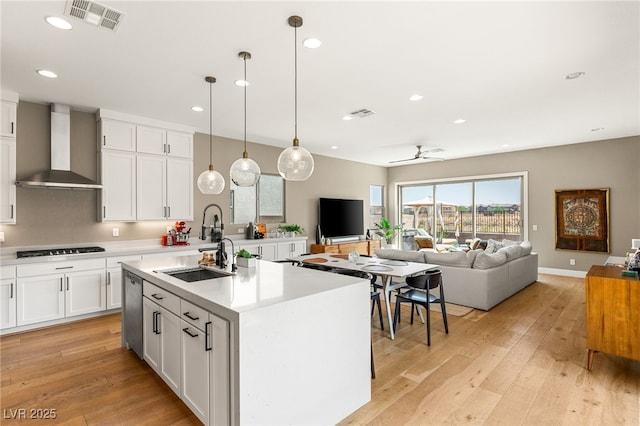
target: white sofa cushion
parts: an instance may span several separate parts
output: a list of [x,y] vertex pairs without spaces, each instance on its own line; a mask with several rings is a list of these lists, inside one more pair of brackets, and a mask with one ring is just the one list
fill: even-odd
[[507,262],[507,255],[503,252],[497,252],[492,254],[488,254],[485,252],[481,252],[483,253],[478,253],[473,264],[473,269],[488,269],[497,267]]
[[503,243],[500,241],[495,240],[491,239],[487,239],[487,244],[485,250],[484,250],[486,254],[492,254],[498,251],[499,249],[503,247]]
[[417,262],[428,263],[426,259],[426,252],[416,251],[406,251],[395,249],[376,249],[374,253],[376,257],[385,259],[396,260],[402,260],[412,262]]
[[469,260],[467,253],[460,251],[455,251],[451,252],[436,253],[428,252],[426,254],[427,263],[431,263],[439,265],[453,266],[466,268],[470,268],[472,263]]
[[508,261],[515,259],[522,256],[522,247],[519,245],[509,245],[499,249],[496,253],[498,253],[503,252],[506,256]]
[[532,250],[532,245],[530,241],[523,241],[520,245],[522,252],[521,256],[525,256],[531,254]]

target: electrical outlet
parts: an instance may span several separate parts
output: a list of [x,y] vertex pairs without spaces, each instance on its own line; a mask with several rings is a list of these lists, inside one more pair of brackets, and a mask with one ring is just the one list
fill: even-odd
[[532,224],[532,229],[533,231],[537,231],[538,229],[538,227],[535,223],[533,226]]
[[243,228],[239,228],[237,232],[240,234],[244,232],[244,229]]
[[5,242],[5,234],[4,232],[0,232],[0,242]]
[[167,226],[166,228],[166,232],[168,233],[171,232],[172,228],[171,226]]
[[570,258],[569,263],[571,266],[575,266],[576,262],[575,263],[575,259],[571,259]]
[[118,237],[119,235],[119,228],[113,228],[112,231],[112,236],[114,237]]

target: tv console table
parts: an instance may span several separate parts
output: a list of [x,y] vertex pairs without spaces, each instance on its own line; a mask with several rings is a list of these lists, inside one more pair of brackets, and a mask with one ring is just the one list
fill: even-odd
[[327,245],[317,244],[311,244],[311,254],[326,253],[347,254],[355,250],[360,254],[372,256],[375,250],[380,248],[381,244],[380,240],[361,240],[359,241],[354,241]]
[[586,276],[586,331],[588,355],[587,366],[588,371],[592,369],[594,354],[599,351],[635,360],[640,360],[640,311],[638,307],[640,303],[640,283],[636,277],[621,276],[622,269],[617,267],[594,265],[590,269]]

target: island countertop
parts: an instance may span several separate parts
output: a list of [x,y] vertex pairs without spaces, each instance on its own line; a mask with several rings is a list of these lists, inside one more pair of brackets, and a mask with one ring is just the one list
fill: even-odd
[[178,269],[198,266],[199,255],[190,256],[173,256],[126,262],[122,264],[123,269],[128,270],[144,279],[227,319],[232,320],[240,313],[246,312],[309,296],[362,282],[362,279],[336,274],[327,275],[311,269],[297,267],[289,264],[257,260],[255,268],[238,267],[236,272],[232,274],[230,264],[224,271],[214,266],[209,269],[227,272],[229,276],[194,282],[186,282],[162,272]]

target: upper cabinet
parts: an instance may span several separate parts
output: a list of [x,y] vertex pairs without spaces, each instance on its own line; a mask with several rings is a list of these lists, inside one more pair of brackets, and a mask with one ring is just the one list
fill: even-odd
[[136,221],[178,219],[193,221],[193,133],[133,122],[122,121],[121,114],[112,113],[118,116],[117,120],[100,116],[100,132],[99,136],[101,173],[103,189],[99,208],[101,221]]
[[17,103],[3,100],[1,101],[0,120],[0,136],[4,137],[8,137],[15,138],[17,130]]
[[114,120],[101,119],[100,124],[100,135],[99,142],[101,148],[111,149],[134,152],[136,149],[136,124]]
[[0,137],[0,223],[7,224],[16,224],[16,188],[15,184],[16,176],[16,141],[14,138]]

